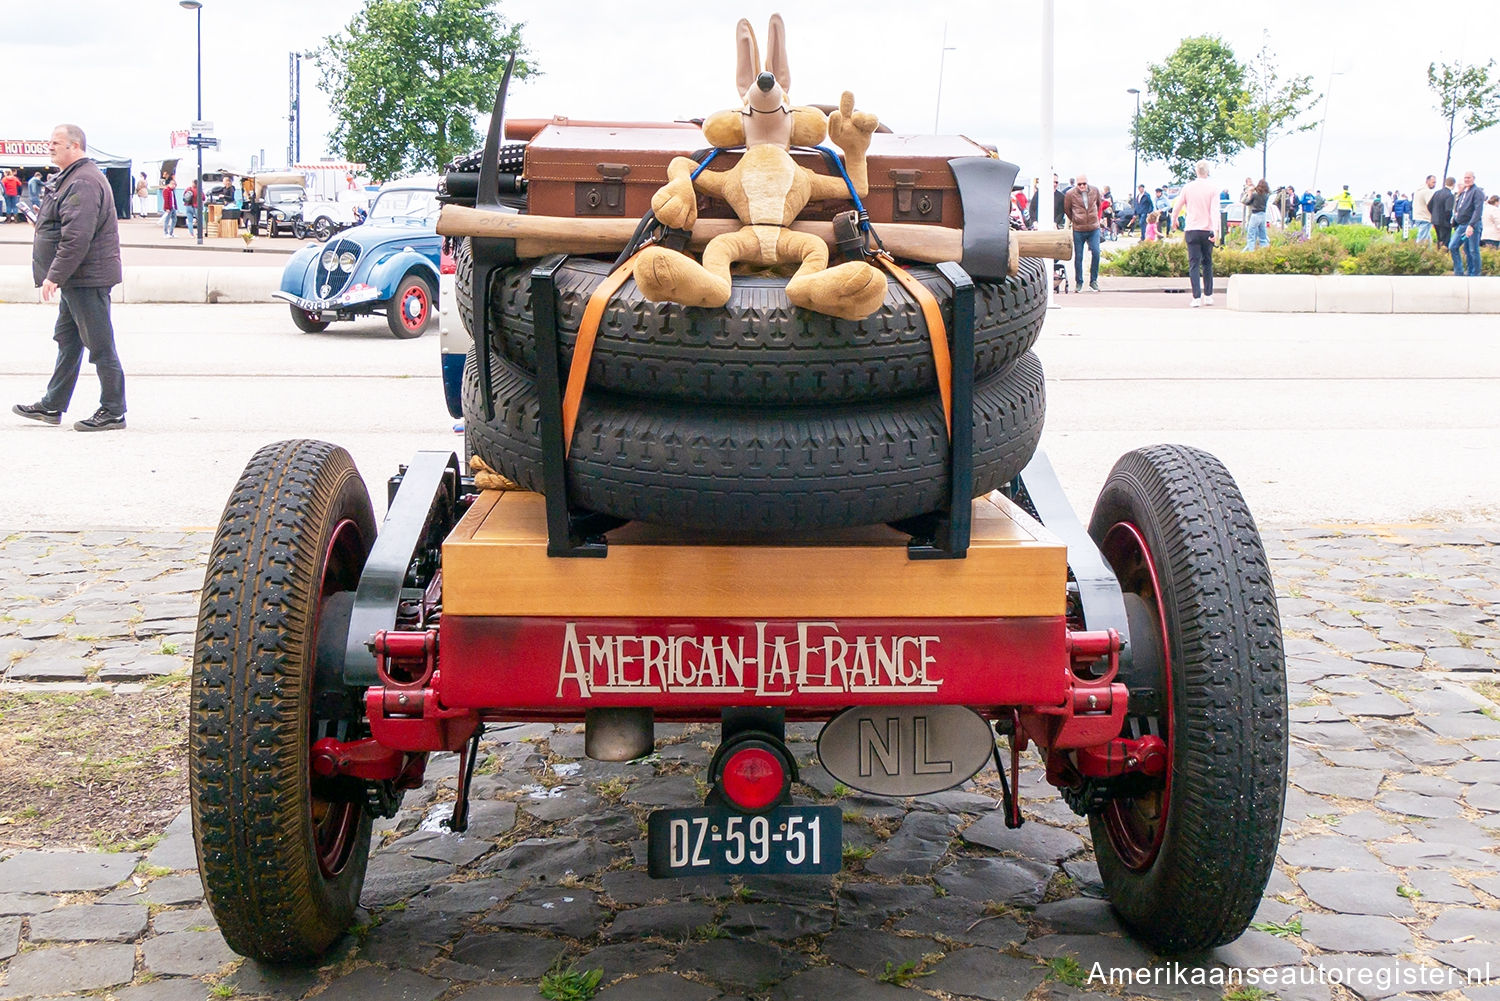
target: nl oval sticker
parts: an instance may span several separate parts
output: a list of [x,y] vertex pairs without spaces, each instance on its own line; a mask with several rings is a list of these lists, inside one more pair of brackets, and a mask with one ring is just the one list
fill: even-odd
[[850,707],[826,723],[817,742],[822,765],[835,779],[858,791],[885,796],[917,796],[943,791],[964,782],[992,760],[995,738],[988,722],[975,711],[961,706],[886,707]]

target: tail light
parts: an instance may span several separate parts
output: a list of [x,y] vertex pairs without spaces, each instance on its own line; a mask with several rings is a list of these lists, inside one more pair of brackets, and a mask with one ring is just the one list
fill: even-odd
[[718,785],[724,797],[734,807],[749,812],[764,810],[783,800],[789,790],[790,776],[786,759],[772,747],[759,741],[746,741],[725,756],[718,778]]

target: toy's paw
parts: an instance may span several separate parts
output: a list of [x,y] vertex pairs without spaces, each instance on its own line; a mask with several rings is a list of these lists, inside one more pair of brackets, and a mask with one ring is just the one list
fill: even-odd
[[668,182],[652,196],[652,209],[658,221],[671,228],[690,229],[697,220],[697,199],[690,178],[679,178]]
[[855,110],[853,92],[843,91],[838,108],[829,115],[828,130],[830,139],[848,154],[854,149],[861,152],[868,148],[870,137],[876,130],[879,124],[878,116],[870,113]]
[[680,253],[664,248],[652,246],[643,250],[637,258],[634,276],[638,288],[645,299],[655,302],[675,302],[686,306],[721,307],[727,303],[730,293],[730,284],[712,275],[695,261]]

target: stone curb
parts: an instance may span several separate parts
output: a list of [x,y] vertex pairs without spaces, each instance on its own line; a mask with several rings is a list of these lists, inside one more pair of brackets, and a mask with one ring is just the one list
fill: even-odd
[[1500,282],[1479,278],[1456,278],[1452,276],[1256,275],[1235,275],[1226,299],[1230,310],[1265,312],[1485,314],[1500,313]]
[[[278,289],[284,269],[279,266],[246,266],[224,267],[192,266],[125,266],[123,283],[112,289],[111,301],[118,303],[272,303],[271,293]],[[33,284],[29,266],[0,266],[0,303],[41,303],[40,292]]]

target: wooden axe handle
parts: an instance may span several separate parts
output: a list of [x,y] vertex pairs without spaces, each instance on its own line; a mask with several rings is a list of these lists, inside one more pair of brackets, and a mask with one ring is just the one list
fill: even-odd
[[[619,252],[636,232],[636,219],[551,217],[493,212],[449,204],[442,209],[437,228],[439,235],[515,239],[517,256],[526,259],[557,253],[585,254]],[[876,227],[880,237],[894,257],[928,263],[962,260],[963,230],[928,225],[887,223]],[[1012,274],[1019,256],[1071,259],[1072,244],[1068,232],[1013,231],[1010,235]],[[734,219],[699,219],[694,226],[689,246],[697,251],[715,237],[740,230],[744,226]],[[791,229],[816,235],[832,246],[834,242],[832,223],[803,221],[794,223]]]

